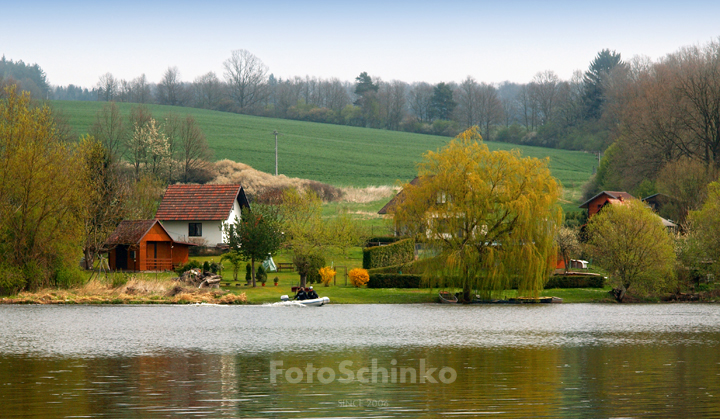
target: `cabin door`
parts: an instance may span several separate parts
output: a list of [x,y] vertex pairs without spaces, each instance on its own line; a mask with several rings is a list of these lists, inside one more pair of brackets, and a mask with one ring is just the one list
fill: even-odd
[[148,270],[159,270],[158,261],[157,262],[158,252],[158,242],[154,242],[148,241],[146,244],[146,262]]
[[128,256],[127,247],[122,245],[118,245],[115,250],[115,261],[116,269],[121,270],[127,270],[127,266]]

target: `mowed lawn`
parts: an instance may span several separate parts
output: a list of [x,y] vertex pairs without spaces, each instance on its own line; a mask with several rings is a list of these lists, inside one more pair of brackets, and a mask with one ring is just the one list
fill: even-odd
[[[228,159],[244,163],[264,172],[274,173],[275,145],[273,130],[279,131],[279,172],[288,176],[311,179],[340,186],[394,185],[397,181],[406,182],[416,176],[416,164],[428,150],[437,150],[450,140],[446,137],[383,130],[251,116],[189,108],[158,105],[148,105],[155,118],[160,120],[169,113],[183,115],[192,114],[205,134],[217,160]],[[589,179],[598,160],[591,153],[488,142],[490,150],[520,149],[524,156],[543,158],[549,157],[552,174],[570,191],[579,191],[580,186]],[[62,114],[78,136],[86,133],[105,102],[51,101],[51,105]],[[133,104],[119,103],[119,107],[124,117],[128,115]],[[570,193],[574,201],[576,193]]]

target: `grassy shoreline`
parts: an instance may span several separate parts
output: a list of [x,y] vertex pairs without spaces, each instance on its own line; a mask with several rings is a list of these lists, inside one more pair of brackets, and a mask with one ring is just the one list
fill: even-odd
[[[182,285],[167,278],[158,279],[131,280],[127,284],[114,288],[109,284],[94,280],[80,288],[70,289],[45,289],[34,292],[22,292],[18,295],[1,298],[0,304],[88,304],[92,305],[115,304],[193,304],[197,303],[218,304],[246,304],[255,305],[279,302],[282,295],[292,295],[290,286],[275,286],[271,283],[253,288],[242,284],[226,283],[219,289],[199,289]],[[315,288],[319,295],[329,297],[331,304],[426,304],[439,303],[438,296],[439,289],[371,289],[340,285],[325,287],[320,285]],[[541,292],[540,296],[554,296],[562,298],[565,303],[582,303],[615,302],[608,293],[608,289],[552,289]],[[511,298],[517,296],[517,291],[510,290],[495,296],[499,298]]]
[[[299,275],[292,271],[270,273],[265,286],[258,282],[255,288],[245,285],[245,269],[240,269],[237,281],[233,275],[232,266],[225,261],[221,289],[201,289],[171,280],[177,275],[172,272],[144,273],[112,273],[90,280],[90,271],[84,285],[69,289],[48,288],[32,292],[22,292],[17,295],[0,298],[0,304],[191,304],[197,303],[218,304],[244,304],[255,305],[279,302],[282,295],[292,296],[291,287],[300,283]],[[337,273],[336,282],[327,288],[320,284],[314,284],[319,295],[330,297],[330,304],[428,304],[439,303],[438,289],[421,288],[417,289],[373,289],[353,287],[346,282],[345,272],[362,265],[362,250],[358,247],[350,250],[347,255],[328,258],[327,263],[335,266]],[[564,303],[601,303],[618,304],[609,293],[612,288],[585,288],[545,289],[539,295],[561,297]],[[494,294],[493,298],[502,299],[517,297],[517,290],[510,290]],[[275,258],[275,262],[291,262],[290,254],[282,250]],[[720,296],[709,294],[703,296],[700,302],[720,302]],[[191,257],[199,262],[219,261],[220,256]],[[632,300],[641,303],[660,303],[659,298]],[[273,285],[276,276],[279,282],[278,286]]]
[[[18,295],[0,298],[0,305],[47,304],[77,305],[138,304],[228,304],[259,305],[279,302],[282,295],[292,295],[290,286],[274,286],[271,282],[265,286],[225,285],[218,289],[199,289],[165,279],[156,280],[134,280],[125,285],[115,288],[94,281],[82,287],[73,289],[45,289],[34,292],[22,292]],[[326,287],[320,285],[315,287],[320,297],[330,297],[330,304],[439,304],[438,289],[419,288],[413,289],[399,289],[395,288],[379,289],[357,288],[342,285]],[[539,296],[552,296],[562,298],[565,304],[603,303],[608,304],[618,304],[609,292],[611,287],[599,288],[552,289],[543,290]],[[633,298],[630,304],[673,303],[677,301],[662,301],[658,298],[637,299]],[[502,293],[495,293],[492,298],[501,299],[518,297],[516,290],[509,290]],[[714,295],[709,294],[694,303],[718,303],[720,299]]]

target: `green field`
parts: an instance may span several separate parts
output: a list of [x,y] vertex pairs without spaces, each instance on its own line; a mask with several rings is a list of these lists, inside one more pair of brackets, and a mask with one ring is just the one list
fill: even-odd
[[[191,108],[148,105],[157,120],[171,112],[181,115],[192,114],[207,137],[216,159],[229,159],[247,164],[263,172],[274,173],[274,130],[279,131],[279,172],[288,176],[311,179],[339,186],[393,185],[398,181],[408,181],[416,175],[416,164],[427,150],[436,150],[450,140],[446,137],[382,130],[242,115]],[[598,162],[592,154],[580,152],[488,142],[488,146],[493,150],[519,148],[525,156],[542,158],[549,157],[553,175],[569,190],[577,191],[589,178]],[[51,105],[62,113],[78,135],[87,132],[103,102],[51,101]],[[119,103],[122,114],[128,115],[133,104]],[[576,200],[576,194],[572,193],[568,198]]]

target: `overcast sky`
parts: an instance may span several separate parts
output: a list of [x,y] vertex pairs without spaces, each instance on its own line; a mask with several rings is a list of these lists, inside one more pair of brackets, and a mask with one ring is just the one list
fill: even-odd
[[169,65],[178,67],[182,81],[190,81],[212,70],[222,79],[222,64],[234,49],[246,49],[259,57],[276,77],[312,76],[353,80],[362,70],[386,80],[441,82],[461,81],[469,75],[480,81],[498,83],[506,80],[526,83],[539,71],[554,70],[561,79],[569,79],[574,70],[583,70],[603,47],[619,51],[625,60],[640,54],[655,60],[684,46],[707,43],[720,37],[720,2],[699,0],[671,1],[536,1],[516,0],[494,1],[431,0],[399,1],[229,1],[68,1],[0,0],[0,54],[9,59],[40,64],[52,85],[94,86],[103,73],[110,72],[117,78],[131,80],[144,72],[150,82],[158,82]]

